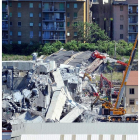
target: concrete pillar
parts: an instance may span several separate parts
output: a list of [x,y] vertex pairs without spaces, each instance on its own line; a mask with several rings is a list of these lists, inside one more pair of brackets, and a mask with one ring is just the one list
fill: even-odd
[[72,135],[72,140],[76,140],[76,135]]
[[60,135],[60,140],[64,140],[64,135]]
[[87,140],[91,140],[91,135],[87,135]]

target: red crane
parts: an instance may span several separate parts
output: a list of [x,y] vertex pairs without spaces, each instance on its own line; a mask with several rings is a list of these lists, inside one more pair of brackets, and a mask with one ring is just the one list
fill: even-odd
[[125,63],[121,61],[114,59],[108,57],[103,54],[102,54],[96,50],[91,54],[91,57],[94,59],[98,58],[102,59],[106,59],[106,60],[118,63],[122,65],[127,66],[127,63]]

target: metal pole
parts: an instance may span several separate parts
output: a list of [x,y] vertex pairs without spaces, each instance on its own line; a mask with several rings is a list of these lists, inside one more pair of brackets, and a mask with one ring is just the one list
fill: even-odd
[[114,58],[116,58],[116,40],[115,43],[115,49]]
[[110,101],[111,103],[111,95],[112,83],[112,69],[111,72],[111,82],[110,95],[109,99],[110,98],[109,102]]

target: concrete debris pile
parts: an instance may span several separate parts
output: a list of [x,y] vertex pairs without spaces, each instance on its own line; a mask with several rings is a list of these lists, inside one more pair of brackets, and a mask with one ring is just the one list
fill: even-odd
[[[12,124],[20,123],[43,122],[72,122],[76,120],[86,109],[82,104],[79,104],[81,100],[82,89],[82,85],[83,79],[82,81],[83,73],[82,75],[83,70],[79,69],[81,68],[68,65],[62,64],[58,67],[56,66],[55,61],[46,61],[44,62],[35,58],[36,57],[34,54],[33,59],[35,60],[24,62],[22,60],[20,65],[20,61],[10,62],[3,62],[2,85],[3,90],[2,94],[3,96],[2,100],[3,100],[2,110],[3,114],[2,113],[3,118]],[[25,68],[22,70],[24,64]],[[75,115],[70,115],[74,113]]]
[[[81,122],[96,122],[100,118],[101,112],[101,105],[100,101],[97,101],[93,109],[92,103],[97,100],[95,95],[99,90],[98,84],[96,80],[96,75],[99,75],[95,71],[103,68],[103,61],[95,61],[90,59],[91,51],[84,52],[62,51],[58,51],[60,52],[51,55],[45,59],[37,59],[37,54],[33,53],[33,61],[3,61],[2,64],[3,69],[2,70],[2,115],[3,119],[12,124],[23,123],[32,123],[39,122],[43,123],[52,122],[64,123]],[[100,95],[104,97],[104,94]]]

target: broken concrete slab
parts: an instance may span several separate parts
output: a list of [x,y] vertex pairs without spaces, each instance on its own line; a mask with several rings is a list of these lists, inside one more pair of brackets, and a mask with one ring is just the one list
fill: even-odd
[[31,95],[32,92],[30,90],[26,89],[25,88],[22,92],[23,96],[27,99],[29,100],[32,94]]
[[34,69],[35,63],[35,61],[2,61],[2,65],[3,69],[14,68],[18,69],[16,70],[28,71]]
[[61,90],[57,91],[54,92],[53,95],[50,106],[46,115],[46,121],[49,120],[50,120],[57,121],[55,120],[59,121],[61,116],[62,111],[66,100],[65,91],[63,87]]
[[55,61],[48,61],[45,63],[37,63],[37,67],[36,65],[37,69],[37,72],[40,73],[47,73],[56,69],[57,68],[56,65]]
[[84,109],[82,108],[80,108],[76,106],[76,107],[71,110],[67,115],[60,120],[60,123],[71,123],[78,117],[83,113]]
[[13,91],[13,101],[16,102],[21,102],[23,98],[23,96],[20,91]]
[[62,77],[60,73],[60,71],[57,67],[57,70],[52,73],[54,78],[54,80],[57,86],[53,86],[52,89],[54,91],[59,88],[62,89],[60,88],[64,87],[64,83]]

